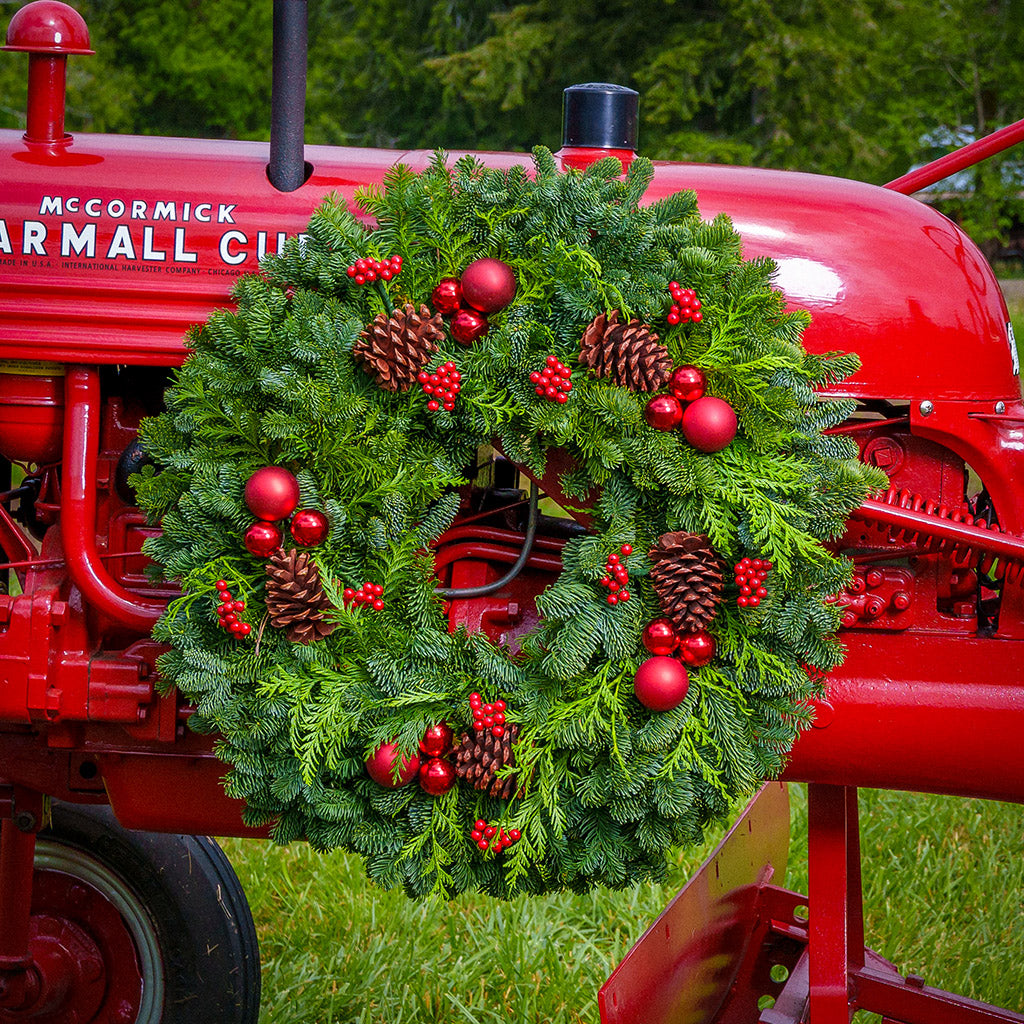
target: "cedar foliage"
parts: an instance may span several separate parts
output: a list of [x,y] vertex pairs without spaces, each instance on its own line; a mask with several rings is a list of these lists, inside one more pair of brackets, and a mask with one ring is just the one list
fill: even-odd
[[[662,878],[669,846],[699,841],[706,823],[725,815],[733,798],[779,770],[818,688],[801,664],[827,670],[841,659],[835,608],[824,601],[848,576],[848,566],[823,547],[875,481],[849,441],[819,432],[850,413],[846,404],[822,401],[812,390],[855,369],[855,357],[808,355],[799,347],[804,315],[785,312],[767,261],[741,262],[739,239],[725,216],[702,223],[691,192],[640,206],[654,169],[639,158],[622,178],[617,160],[562,174],[549,151],[537,149],[533,169],[488,170],[470,157],[449,166],[441,153],[421,176],[396,165],[380,188],[359,191],[356,199],[378,225],[370,233],[339,199],[314,212],[306,235],[237,283],[235,311],[217,311],[191,339],[194,350],[168,393],[166,413],[143,423],[143,442],[162,470],[137,477],[139,501],[164,528],[147,550],[184,589],[155,631],[171,648],[160,664],[164,677],[197,704],[193,725],[220,733],[229,793],[244,798],[250,823],[272,822],[278,842],[304,838],[319,849],[343,846],[363,855],[371,878],[417,895],[478,890],[500,897]],[[561,481],[569,498],[595,492],[594,533],[567,542],[562,574],[537,601],[544,620],[515,657],[481,635],[449,634],[427,547],[452,521],[465,468],[492,439],[513,459],[540,473],[552,446],[567,448],[576,465]],[[687,699],[673,711],[652,714],[631,693],[643,625],[658,615],[647,552],[664,532],[705,533],[726,564],[748,553],[774,560],[769,596],[758,609],[738,610],[730,589],[712,625],[720,657],[693,673]],[[395,305],[426,302],[434,285],[481,256],[501,257],[518,275],[518,296],[472,348],[442,341],[434,359],[458,363],[464,384],[454,411],[427,413],[423,393],[384,391],[352,358],[364,326]],[[267,464],[289,466],[298,478],[303,504],[326,512],[331,535],[311,553],[333,607],[331,635],[301,646],[267,624],[255,643],[234,640],[217,626],[213,582],[225,578],[255,624],[265,616],[264,566],[241,543],[250,515],[241,496],[250,473]],[[614,311],[657,327],[675,363],[694,362],[706,371],[710,389],[736,407],[741,432],[725,451],[709,455],[690,448],[679,434],[654,432],[642,419],[645,396],[596,378],[576,363],[582,333],[596,316]],[[427,726],[445,718],[458,734],[470,725],[468,694],[506,700],[508,721],[518,728],[515,771],[525,785],[506,800],[461,784],[436,799],[413,785],[390,791],[369,779],[362,762],[384,741],[411,755]],[[551,352],[574,369],[572,398],[561,406],[538,399],[527,379]],[[661,328],[673,277],[699,289],[705,314],[702,324]],[[632,602],[611,607],[599,585],[606,555],[628,541]],[[403,256],[403,273],[385,288],[355,286],[344,271],[357,257]],[[522,840],[499,856],[481,853],[467,836],[476,818],[521,831]],[[384,585],[384,610],[343,609],[339,589],[367,579]]]

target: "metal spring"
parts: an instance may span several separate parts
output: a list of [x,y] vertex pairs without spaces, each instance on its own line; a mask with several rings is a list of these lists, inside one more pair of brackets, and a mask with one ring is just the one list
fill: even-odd
[[[923,552],[942,553],[950,558],[953,568],[958,569],[976,567],[980,573],[998,579],[1006,577],[1012,582],[1018,580],[1024,570],[1022,565],[986,552],[979,554],[971,544],[933,535],[917,530],[881,526],[890,541],[912,543]],[[875,497],[888,504],[983,530],[1003,531],[997,523],[988,523],[982,518],[973,518],[966,503],[954,508],[938,504],[908,490],[891,487],[886,493]]]

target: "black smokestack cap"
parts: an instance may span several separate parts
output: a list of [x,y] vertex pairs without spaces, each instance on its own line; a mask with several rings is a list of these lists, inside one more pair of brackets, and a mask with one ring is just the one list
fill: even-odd
[[605,83],[587,83],[570,86],[563,92],[563,147],[600,148],[637,151],[639,93],[626,87]]

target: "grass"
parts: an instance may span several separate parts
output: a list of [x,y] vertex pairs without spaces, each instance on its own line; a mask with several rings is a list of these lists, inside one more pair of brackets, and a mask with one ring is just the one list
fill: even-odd
[[[609,973],[693,871],[704,850],[675,858],[669,885],[499,903],[481,898],[419,904],[369,885],[356,858],[341,854],[318,856],[302,845],[281,849],[268,844],[228,839],[223,843],[246,889],[257,924],[263,960],[263,1024],[436,1024],[440,1022],[562,1024],[597,1021],[596,994]],[[919,973],[931,984],[1019,1011],[1024,1009],[1024,974],[1019,970],[1024,941],[1024,808],[1008,804],[916,794],[863,791],[861,809],[868,943],[907,973]],[[806,892],[806,803],[803,787],[793,786],[793,848],[787,887]]]

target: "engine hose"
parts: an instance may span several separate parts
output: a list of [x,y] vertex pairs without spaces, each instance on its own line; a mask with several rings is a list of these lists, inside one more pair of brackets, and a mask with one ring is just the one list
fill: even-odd
[[473,598],[486,596],[497,591],[517,577],[525,566],[533,548],[539,517],[539,490],[536,483],[531,482],[527,523],[523,546],[518,557],[506,574],[497,580],[481,586],[462,588],[436,588],[434,593],[448,600]]

